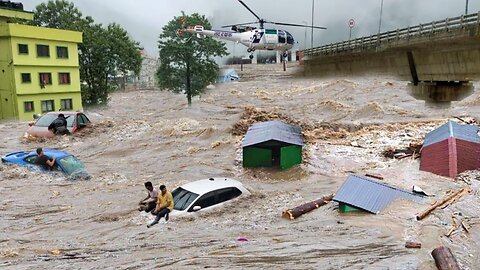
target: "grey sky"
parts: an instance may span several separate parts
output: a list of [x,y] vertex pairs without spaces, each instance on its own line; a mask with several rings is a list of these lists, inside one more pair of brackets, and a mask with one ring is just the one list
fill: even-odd
[[[72,2],[81,10],[83,14],[92,16],[96,22],[107,24],[111,22],[119,23],[130,33],[133,38],[142,44],[150,55],[158,55],[157,42],[162,26],[183,10],[188,14],[195,12],[207,15],[215,28],[225,24],[229,24],[254,21],[254,17],[235,0],[84,0],[73,0]],[[381,0],[315,0],[315,25],[328,27],[328,30],[314,30],[315,45],[323,44],[348,39],[349,34],[348,21],[352,17],[356,23],[352,33],[352,38],[377,33],[378,31]],[[395,29],[461,15],[465,9],[465,0],[384,0],[384,4],[382,20],[382,31]],[[268,20],[301,24],[306,23],[311,24],[311,14],[312,0],[299,0],[295,1],[287,0],[243,0],[246,4],[260,16]],[[305,29],[290,27],[283,27],[291,33],[299,43],[296,47],[303,48],[305,36]],[[16,0],[23,2],[25,10],[33,10],[35,6],[46,1],[38,0]],[[469,13],[479,12],[480,8],[480,0],[469,0]],[[245,53],[245,48],[235,45],[235,55],[241,55]],[[307,30],[307,46],[310,46],[310,30]],[[234,46],[232,42],[226,42],[228,48],[232,51]]]

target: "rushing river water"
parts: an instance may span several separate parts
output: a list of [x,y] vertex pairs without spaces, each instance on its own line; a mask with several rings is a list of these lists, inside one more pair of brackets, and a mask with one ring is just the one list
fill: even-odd
[[[465,269],[480,269],[480,207],[478,193],[480,182],[473,177],[470,187],[474,191],[446,209],[438,209],[421,221],[415,221],[415,214],[429,206],[435,199],[428,199],[423,202],[396,201],[378,215],[363,213],[340,214],[336,203],[330,203],[291,222],[281,218],[281,211],[335,192],[350,173],[383,175],[386,182],[407,189],[416,184],[440,198],[450,189],[459,189],[467,184],[419,171],[419,160],[393,160],[384,158],[380,152],[389,147],[405,147],[411,142],[422,141],[425,134],[454,116],[479,117],[480,97],[478,93],[446,109],[429,108],[408,95],[406,82],[384,77],[375,77],[312,79],[293,76],[291,71],[284,74],[277,65],[246,67],[242,81],[210,88],[188,108],[185,96],[153,90],[117,92],[112,95],[108,106],[85,111],[95,125],[78,135],[47,140],[27,140],[21,137],[27,126],[25,122],[4,122],[0,124],[0,154],[21,150],[52,147],[70,152],[83,161],[92,176],[91,180],[71,181],[63,177],[40,174],[15,166],[0,165],[0,269],[153,269],[161,266],[172,269],[195,269],[206,268],[229,269],[257,268],[268,269],[437,269],[429,253],[438,245],[448,245]],[[155,185],[164,184],[171,190],[187,182],[213,176],[231,177],[243,182],[252,194],[217,210],[182,218],[172,218],[170,222],[147,229],[146,225],[153,217],[136,212],[136,203],[145,196],[144,181],[152,181]],[[304,149],[306,159],[302,165],[283,172],[272,169],[245,169],[241,167],[241,137],[233,128],[247,108],[254,112],[250,119],[280,115],[312,128],[306,135],[308,142]],[[443,236],[452,225],[452,215],[469,218],[470,233],[460,228],[449,237]],[[422,249],[405,249],[406,240],[422,241]],[[248,241],[236,241],[238,237],[246,237]]]

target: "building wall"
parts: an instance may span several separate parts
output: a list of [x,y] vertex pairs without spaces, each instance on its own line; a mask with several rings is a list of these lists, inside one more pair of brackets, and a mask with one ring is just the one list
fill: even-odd
[[[15,101],[14,91],[13,72],[13,66],[9,57],[7,57],[11,54],[10,49],[10,38],[0,36],[0,119],[8,118],[12,118],[16,115],[14,107]],[[5,27],[6,24],[0,23],[0,28]]]
[[[72,108],[67,110],[82,110],[78,52],[78,44],[82,39],[82,33],[78,32],[23,25],[15,24],[8,24],[0,22],[0,57],[0,88],[2,111],[0,119],[15,118],[22,120],[31,120],[33,114],[43,114],[41,102],[45,100],[54,100],[53,110],[57,111],[61,109],[61,99],[72,99]],[[49,56],[38,56],[37,45],[48,45]],[[51,84],[42,84],[40,80],[40,73],[51,73]],[[59,57],[57,53],[57,47],[66,47],[68,52],[68,58]],[[60,84],[59,73],[69,73],[69,83]],[[33,110],[24,110],[26,101],[33,102]],[[27,45],[28,53],[20,53],[19,44]],[[22,82],[22,74],[30,74],[30,82]]]
[[450,177],[450,151],[449,144],[448,140],[444,140],[427,146],[422,149],[421,155],[420,170],[433,173],[441,176]]
[[[18,104],[16,108],[18,112],[19,119],[26,120],[33,120],[33,115],[35,114],[42,113],[41,102],[47,100],[54,100],[54,111],[61,111],[61,99],[72,99],[72,108],[67,111],[76,111],[82,109],[81,96],[81,92],[75,93],[57,93],[45,95],[46,94],[40,94],[18,95],[17,98],[17,104]],[[25,111],[25,102],[33,102],[34,111]]]

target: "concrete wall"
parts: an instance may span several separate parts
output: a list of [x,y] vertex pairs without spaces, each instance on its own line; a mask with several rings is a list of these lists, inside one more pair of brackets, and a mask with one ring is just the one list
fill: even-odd
[[[401,80],[414,81],[413,75],[415,71],[419,81],[461,81],[480,80],[480,37],[478,27],[471,29],[463,29],[442,33],[432,34],[432,33],[410,39],[394,41],[380,44],[377,48],[370,48],[363,50],[359,48],[341,48],[341,51],[329,54],[312,55],[305,57],[305,75],[316,76],[347,75],[384,74],[396,76]],[[412,56],[410,62],[408,56],[409,52]],[[413,71],[410,64],[415,67]]]

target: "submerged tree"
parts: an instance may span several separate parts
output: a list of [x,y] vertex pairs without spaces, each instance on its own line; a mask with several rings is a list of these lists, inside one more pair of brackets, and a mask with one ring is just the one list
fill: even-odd
[[108,94],[112,87],[109,83],[109,77],[114,77],[118,72],[125,73],[132,70],[137,76],[139,73],[142,59],[138,49],[139,44],[131,39],[126,31],[117,24],[111,24],[104,28],[101,24],[95,24],[93,19],[89,16],[83,17],[82,13],[72,3],[65,0],[50,0],[46,3],[43,3],[37,6],[34,12],[34,24],[54,28],[77,31],[83,32],[83,43],[79,44],[79,53],[80,75],[82,83],[82,99],[85,104],[93,104],[106,103],[108,99]]
[[226,48],[222,42],[217,41],[210,37],[200,38],[193,34],[185,32],[181,34],[177,33],[183,26],[183,22],[192,25],[202,25],[207,29],[211,29],[211,25],[205,16],[195,13],[188,16],[182,16],[176,17],[163,27],[159,42],[159,56],[160,64],[157,72],[158,82],[161,90],[169,90],[175,93],[184,93],[187,97],[189,107],[192,101],[192,97],[199,95],[204,92],[205,88],[210,84],[214,82],[218,73],[218,66],[213,58],[219,56],[227,55]]

